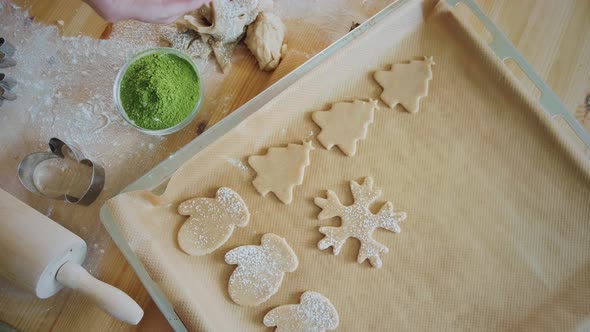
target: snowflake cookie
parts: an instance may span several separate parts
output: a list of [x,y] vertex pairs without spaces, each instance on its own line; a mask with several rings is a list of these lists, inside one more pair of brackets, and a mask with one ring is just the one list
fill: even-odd
[[336,329],[339,323],[339,319],[338,312],[329,300],[321,294],[313,291],[306,291],[301,297],[300,304],[296,305],[284,305],[273,309],[264,316],[263,322],[266,327],[276,327],[275,332],[320,332]]
[[290,144],[286,147],[273,147],[269,149],[266,155],[258,156],[250,156],[247,161],[257,173],[256,177],[252,182],[257,191],[263,196],[272,191],[279,200],[285,204],[290,204],[292,201],[294,187],[303,183],[304,173],[304,168],[310,164],[309,154],[313,147],[311,141],[301,144]]
[[262,238],[260,246],[250,245],[237,247],[226,253],[225,258],[226,263],[238,265],[230,277],[228,290],[230,296],[235,303],[245,306],[255,306],[264,302],[277,292],[282,282],[285,272],[294,272],[298,266],[298,260],[296,255],[288,244],[285,239],[271,233],[266,233]]
[[393,204],[389,202],[385,203],[376,215],[371,212],[369,206],[381,196],[381,190],[374,189],[372,177],[366,177],[364,183],[360,184],[354,181],[350,183],[351,190],[355,203],[350,206],[343,206],[333,191],[328,190],[326,199],[317,197],[314,201],[316,205],[323,209],[318,216],[319,221],[339,216],[343,224],[339,227],[320,227],[319,231],[326,236],[318,244],[318,248],[322,250],[332,247],[335,255],[339,254],[342,247],[348,238],[355,238],[362,242],[356,262],[361,263],[368,259],[372,266],[379,268],[383,265],[379,253],[388,253],[388,248],[373,239],[372,234],[376,228],[383,228],[398,234],[401,230],[398,223],[406,219],[407,215],[405,212],[394,212]]
[[346,156],[354,156],[356,152],[356,146],[358,141],[366,138],[369,124],[373,123],[374,117],[374,111],[378,108],[377,101],[373,100],[366,102],[356,100],[353,102],[345,102],[335,103],[329,111],[317,111],[312,114],[312,119],[317,125],[321,127],[321,132],[317,137],[321,144],[329,151],[335,144]]
[[242,199],[236,192],[229,188],[222,187],[217,190],[216,198],[195,198],[187,200],[180,204],[178,209],[179,214],[189,217],[186,222],[182,225],[178,233],[178,242],[181,249],[189,255],[204,255],[212,252],[220,247],[228,240],[232,233],[235,226],[244,227],[248,224],[250,218],[250,214],[246,205]]
[[432,78],[432,65],[434,65],[433,57],[426,57],[422,60],[412,61],[408,63],[393,64],[390,71],[377,71],[374,75],[375,79],[383,89],[383,91],[380,97],[383,102],[392,108],[399,103],[410,113],[414,113],[418,112],[420,99],[428,95],[429,82]]

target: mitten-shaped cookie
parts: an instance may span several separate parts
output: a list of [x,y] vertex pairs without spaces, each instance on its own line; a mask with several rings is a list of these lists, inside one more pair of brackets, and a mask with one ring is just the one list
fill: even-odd
[[189,216],[187,220],[181,227],[178,233],[178,241],[179,245],[183,251],[190,255],[204,255],[212,252],[221,246],[228,240],[232,233],[235,226],[242,227],[246,226],[249,222],[250,214],[246,205],[242,199],[236,192],[229,188],[223,187],[218,189],[215,199],[209,198],[196,198],[185,201],[179,205],[178,210],[179,214]]
[[250,245],[237,247],[228,252],[225,256],[226,263],[238,265],[230,277],[228,289],[230,296],[235,303],[245,306],[255,306],[264,302],[277,292],[282,282],[285,272],[294,272],[298,266],[298,260],[296,255],[288,244],[285,239],[273,234],[269,233],[262,236],[261,246]]
[[328,330],[335,330],[339,323],[338,312],[329,300],[318,292],[308,291],[301,296],[300,304],[296,305],[284,305],[273,309],[265,315],[263,322],[265,326],[272,327],[276,326],[275,332],[322,332]]

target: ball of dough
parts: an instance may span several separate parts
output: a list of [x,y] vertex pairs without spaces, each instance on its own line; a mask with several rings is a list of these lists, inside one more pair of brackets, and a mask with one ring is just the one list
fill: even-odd
[[278,65],[280,61],[285,31],[284,25],[279,17],[271,13],[261,12],[253,23],[248,28],[245,43],[257,60],[261,70],[268,71],[274,70]]

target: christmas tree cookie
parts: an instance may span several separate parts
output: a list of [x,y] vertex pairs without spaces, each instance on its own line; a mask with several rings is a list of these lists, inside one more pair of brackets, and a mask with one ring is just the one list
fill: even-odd
[[323,129],[317,137],[321,144],[328,150],[336,145],[346,156],[354,156],[356,152],[356,147],[358,141],[366,138],[369,124],[373,123],[374,117],[374,111],[378,108],[377,101],[373,100],[366,102],[356,100],[353,102],[342,102],[334,104],[329,111],[317,111],[312,114],[312,120]]
[[414,113],[418,112],[420,99],[428,95],[429,82],[432,78],[432,65],[434,65],[433,57],[426,57],[422,60],[412,61],[408,63],[393,64],[390,71],[377,71],[374,75],[375,79],[383,89],[383,91],[380,97],[383,102],[392,108],[399,103],[410,113]]
[[247,161],[257,174],[252,184],[263,197],[269,192],[273,192],[278,199],[285,204],[289,204],[292,202],[294,186],[303,184],[304,170],[310,163],[309,152],[314,149],[311,142],[307,142],[302,144],[290,144],[286,147],[273,147],[269,149],[266,155],[258,156],[250,156]]

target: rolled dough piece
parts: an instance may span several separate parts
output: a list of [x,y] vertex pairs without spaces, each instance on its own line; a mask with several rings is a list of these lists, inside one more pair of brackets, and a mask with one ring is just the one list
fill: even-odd
[[213,0],[211,3],[203,6],[199,9],[185,16],[180,20],[176,22],[179,26],[193,30],[199,33],[202,41],[210,45],[217,61],[224,73],[227,73],[231,67],[231,61],[234,49],[237,43],[244,35],[247,25],[251,24],[256,18],[259,12],[259,0]]
[[279,147],[273,147],[269,149],[266,155],[260,156],[250,156],[247,161],[257,173],[257,177],[253,180],[253,184],[257,191],[263,196],[272,191],[279,200],[285,204],[290,204],[292,201],[294,187],[303,183],[304,173],[304,168],[310,164],[309,152],[314,149],[311,141],[301,144],[288,144],[287,148]]
[[223,73],[228,73],[231,68],[233,53],[237,45],[237,42],[226,43],[218,42],[209,42],[210,44],[216,59]]
[[367,177],[362,184],[352,181],[350,185],[355,204],[348,206],[344,206],[333,191],[327,191],[327,198],[315,198],[314,203],[323,209],[318,216],[319,221],[339,216],[343,224],[338,227],[320,227],[319,231],[326,236],[318,244],[318,249],[323,250],[333,246],[333,255],[338,255],[344,243],[351,237],[359,240],[361,244],[357,259],[357,263],[363,263],[367,258],[372,266],[378,268],[382,266],[380,254],[390,251],[387,247],[376,241],[371,237],[376,228],[382,228],[398,234],[401,230],[398,223],[407,218],[407,214],[403,212],[395,212],[392,202],[386,202],[377,214],[373,214],[370,209],[371,204],[381,196],[381,191],[374,188],[372,177]]
[[227,43],[234,42],[238,40],[243,36],[246,26],[253,22],[259,12],[258,7],[258,0],[213,0],[210,4],[203,6],[198,10],[188,15],[184,15],[183,20],[178,21],[178,24],[185,26],[196,31],[202,35],[209,35],[216,41]]
[[208,43],[204,42],[196,32],[191,30],[181,29],[175,26],[160,26],[158,29],[161,38],[168,43],[171,47],[188,53],[191,57],[208,58],[212,51],[211,47]]
[[337,311],[328,298],[319,293],[311,291],[307,291],[301,295],[300,305],[284,305],[273,309],[264,316],[263,322],[266,327],[276,327],[275,331],[290,332],[320,332],[336,329],[339,324],[339,316]]
[[285,29],[284,25],[279,17],[271,13],[260,12],[256,19],[247,29],[247,34],[245,39],[245,43],[257,60],[261,70],[268,71],[274,70],[280,62],[283,42],[285,34]]
[[157,27],[157,31],[159,32],[161,39],[169,43],[171,47],[181,50],[187,50],[193,40],[199,36],[193,31],[186,31],[186,29],[180,29],[175,26],[167,25],[162,25]]
[[242,199],[236,192],[229,188],[222,187],[217,190],[216,198],[196,198],[185,201],[179,205],[178,210],[179,214],[189,216],[187,220],[181,227],[178,233],[178,242],[181,249],[188,254],[198,256],[210,253],[222,246],[230,237],[233,232],[235,226],[244,227],[248,224],[250,218],[250,214],[246,205]]
[[236,303],[243,306],[256,306],[266,301],[278,291],[282,282],[285,272],[294,272],[298,266],[298,260],[296,255],[288,244],[285,239],[271,233],[266,233],[262,238],[260,246],[250,245],[237,247],[228,252],[225,256],[226,263],[239,265],[230,276],[228,289],[231,299]]
[[375,80],[381,85],[383,91],[380,97],[383,102],[393,109],[399,102],[409,113],[415,113],[419,111],[419,103],[420,99],[428,95],[429,82],[432,78],[432,65],[434,65],[433,56],[428,57],[424,57],[424,60],[414,61],[407,63],[394,64],[390,71],[377,71],[374,75]]
[[374,111],[378,108],[377,101],[373,100],[365,102],[356,99],[354,102],[343,102],[334,104],[329,111],[317,111],[312,114],[312,118],[315,123],[323,129],[317,137],[321,144],[329,151],[335,144],[346,156],[354,156],[356,152],[356,146],[358,141],[366,138],[369,124],[373,123],[374,117]]

